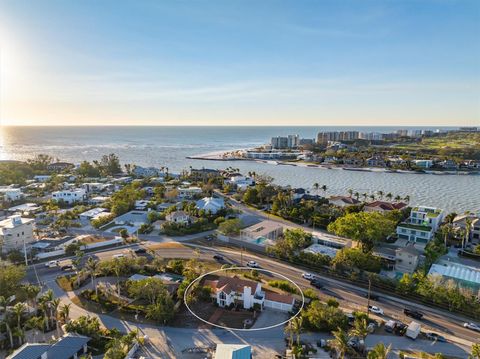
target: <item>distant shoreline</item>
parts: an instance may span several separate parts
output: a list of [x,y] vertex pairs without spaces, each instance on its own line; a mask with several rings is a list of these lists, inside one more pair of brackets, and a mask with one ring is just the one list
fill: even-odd
[[245,161],[270,164],[271,165],[282,165],[296,167],[304,167],[322,169],[327,169],[351,171],[366,172],[392,173],[395,174],[417,174],[440,175],[480,175],[480,171],[474,171],[434,170],[421,170],[417,171],[411,170],[399,170],[381,167],[352,167],[344,165],[326,164],[311,163],[294,161],[271,160],[255,159],[251,158],[229,157],[223,155],[239,151],[244,151],[247,149],[235,149],[237,150],[225,151],[220,151],[185,157],[188,159],[198,160],[219,161],[223,162],[228,161]]

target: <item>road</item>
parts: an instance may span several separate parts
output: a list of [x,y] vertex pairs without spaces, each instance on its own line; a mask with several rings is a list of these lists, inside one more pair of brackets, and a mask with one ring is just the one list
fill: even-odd
[[[270,270],[290,278],[302,288],[311,288],[317,291],[320,297],[324,299],[332,297],[338,300],[342,308],[348,311],[360,310],[365,311],[367,305],[366,290],[340,281],[317,274],[324,284],[324,288],[318,290],[310,286],[309,282],[301,277],[303,270],[267,257],[248,253],[241,253],[237,250],[222,248],[190,245],[182,248],[165,248],[155,251],[157,255],[167,258],[188,258],[197,257],[204,260],[212,260],[213,254],[221,254],[228,262],[239,266],[244,265],[249,260],[254,260],[258,262],[262,269]],[[409,301],[375,292],[379,297],[379,301],[371,301],[371,304],[381,307],[386,314],[378,320],[397,319],[407,323],[412,319],[405,316],[402,311],[406,307],[416,309],[424,313],[424,319],[420,321],[423,329],[437,332],[448,338],[458,338],[458,342],[466,344],[470,342],[480,342],[480,334],[463,327],[463,323],[469,319],[440,310],[409,302]],[[58,268],[48,268],[43,265],[36,265],[36,275],[33,266],[28,269],[27,279],[33,282],[37,281],[37,276],[47,285],[54,282],[55,278],[63,272]],[[127,254],[131,253],[131,249],[120,248],[103,251],[93,254],[97,259],[105,259],[110,258],[115,254],[122,253]],[[194,254],[194,249],[189,246],[194,246],[200,249],[200,253]],[[131,248],[136,248],[141,245],[135,245]]]

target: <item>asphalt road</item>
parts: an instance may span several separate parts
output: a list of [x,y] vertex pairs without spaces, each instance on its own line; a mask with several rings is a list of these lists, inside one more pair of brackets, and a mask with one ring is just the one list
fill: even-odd
[[[242,253],[238,250],[199,246],[200,254],[193,255],[193,248],[165,248],[155,251],[157,255],[167,258],[191,258],[196,256],[200,259],[211,260],[215,253],[221,254],[227,262],[240,266],[245,265],[248,260],[255,260],[263,268],[284,275],[299,285],[302,289],[311,288],[317,291],[322,299],[332,297],[338,300],[342,308],[348,311],[361,310],[365,311],[367,306],[366,290],[337,280],[319,275],[324,285],[321,290],[312,287],[309,282],[301,277],[303,270],[266,257],[246,253]],[[469,320],[454,314],[417,304],[412,303],[402,299],[378,293],[379,301],[371,301],[371,305],[376,305],[384,310],[385,315],[377,318],[385,320],[392,319],[400,320],[405,323],[409,323],[412,319],[404,315],[402,310],[406,307],[416,309],[424,313],[424,318],[419,321],[422,325],[423,330],[430,330],[440,333],[448,338],[453,337],[472,342],[480,342],[480,334],[463,327],[463,323]],[[35,283],[39,280],[44,284],[55,280],[57,276],[64,273],[58,268],[47,268],[43,263],[28,267],[27,280]],[[132,255],[131,250],[141,245],[135,245],[129,248],[112,249],[90,254],[100,260],[110,258],[115,254],[121,253]],[[68,262],[70,260],[62,260],[61,264]]]

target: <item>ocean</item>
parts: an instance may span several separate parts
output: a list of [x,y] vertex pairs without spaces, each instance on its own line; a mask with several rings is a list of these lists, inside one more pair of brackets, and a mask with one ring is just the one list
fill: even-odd
[[[347,190],[372,193],[380,190],[403,196],[410,195],[412,204],[435,206],[459,213],[469,210],[480,211],[480,176],[468,175],[446,175],[400,174],[369,172],[362,172],[274,165],[247,161],[213,161],[188,159],[185,157],[220,151],[247,148],[267,143],[272,136],[298,134],[304,138],[315,138],[318,131],[355,130],[370,132],[391,132],[398,128],[390,127],[337,127],[333,126],[305,127],[167,127],[130,126],[126,127],[0,127],[0,160],[24,160],[40,153],[49,154],[61,160],[77,163],[100,158],[103,154],[116,153],[123,163],[131,163],[145,166],[168,167],[170,172],[178,172],[191,166],[195,168],[223,168],[231,166],[243,172],[254,171],[272,176],[278,184],[311,189],[314,182],[328,186],[327,194],[346,194]],[[419,127],[418,129],[438,129],[438,127]]]

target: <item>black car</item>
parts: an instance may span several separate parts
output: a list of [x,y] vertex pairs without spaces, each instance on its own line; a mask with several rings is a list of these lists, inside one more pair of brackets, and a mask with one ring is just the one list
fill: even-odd
[[68,271],[73,269],[73,265],[63,265],[62,267],[61,265],[61,270],[64,271]]
[[325,286],[324,285],[321,281],[317,279],[314,279],[310,281],[310,284],[315,287],[319,289],[321,289]]
[[224,257],[220,255],[214,255],[213,258],[214,259],[218,261],[224,261]]
[[[370,293],[370,300],[377,301],[381,298],[377,295],[372,293]],[[368,293],[364,296],[367,298],[369,297],[368,294]]]
[[402,323],[398,322],[393,330],[394,334],[397,335],[401,336],[405,335],[406,332],[408,327],[407,325]]
[[144,248],[138,248],[134,250],[134,253],[138,254],[142,254],[147,252],[148,251]]
[[427,340],[428,339],[434,341],[442,342],[446,342],[447,341],[446,338],[436,333],[426,333]]
[[415,319],[422,319],[423,315],[423,313],[419,312],[419,311],[406,308],[404,310],[404,314],[411,317]]

